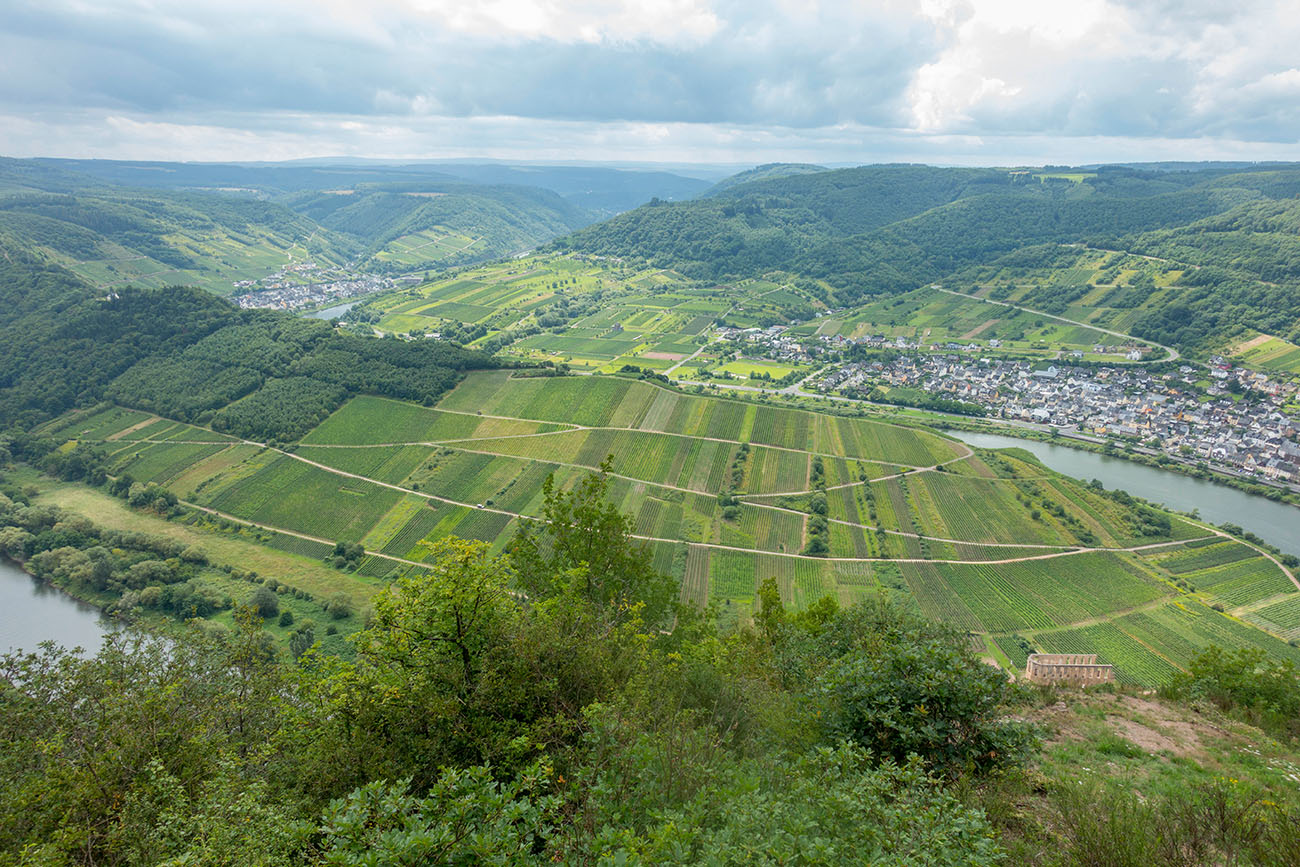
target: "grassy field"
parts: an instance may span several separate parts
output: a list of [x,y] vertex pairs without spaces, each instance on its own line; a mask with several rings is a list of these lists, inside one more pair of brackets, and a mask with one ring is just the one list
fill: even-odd
[[[1124,654],[1125,678],[1155,683],[1190,658],[1185,654],[1138,650],[1145,639],[1122,631],[1124,623],[1150,631],[1180,605],[1196,613],[1203,634],[1270,643],[1300,632],[1300,594],[1278,567],[1245,543],[1208,538],[1208,530],[1173,516],[1168,536],[1144,536],[1134,508],[1011,453],[979,452],[924,429],[684,393],[625,376],[530,377],[497,371],[469,375],[433,408],[365,395],[351,400],[288,451],[233,442],[196,427],[114,407],[67,417],[46,430],[79,442],[97,442],[112,455],[114,470],[163,485],[196,504],[259,526],[243,541],[305,569],[335,541],[360,541],[371,554],[354,577],[318,566],[313,582],[377,582],[405,561],[424,558],[423,541],[451,535],[484,540],[500,551],[519,525],[540,515],[542,482],[549,476],[566,490],[612,455],[609,497],[628,516],[657,564],[680,582],[683,598],[718,605],[729,618],[748,618],[759,581],[775,577],[788,604],[800,608],[828,595],[847,603],[875,593],[970,632],[988,635],[1007,665],[1016,665],[1016,633],[1054,647],[1095,645],[1089,652]],[[134,515],[117,501],[82,502],[84,509]],[[819,532],[829,558],[807,554]],[[724,508],[723,493],[739,499]]]
[[319,596],[326,596],[339,590],[345,590],[359,600],[369,599],[379,586],[326,566],[320,559],[290,553],[268,545],[251,535],[227,532],[166,520],[154,514],[132,509],[120,500],[86,486],[46,481],[39,482],[38,503],[58,506],[73,512],[91,516],[98,525],[117,530],[143,533],[169,538],[204,550],[211,561],[228,564],[270,576]]
[[[367,302],[366,308],[380,315],[379,329],[397,333],[422,333],[456,327],[473,327],[472,338],[477,341],[506,339],[504,354],[565,364],[580,370],[614,372],[626,365],[664,371],[697,351],[709,341],[705,333],[716,320],[742,328],[823,306],[817,296],[780,283],[751,279],[725,285],[700,285],[670,271],[630,267],[572,256],[537,255],[472,269],[410,289],[393,292]],[[402,257],[432,241],[409,236],[398,240],[404,251],[393,250],[386,255]],[[749,369],[781,377],[789,367],[760,361]]]
[[1280,338],[1255,332],[1249,332],[1245,337],[1235,340],[1223,350],[1225,354],[1233,357],[1243,364],[1263,369],[1295,374],[1300,374],[1300,347]]

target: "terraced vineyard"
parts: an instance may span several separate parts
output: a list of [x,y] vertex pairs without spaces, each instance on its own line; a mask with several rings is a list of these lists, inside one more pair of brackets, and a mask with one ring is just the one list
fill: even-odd
[[620,377],[528,377],[500,371],[471,374],[434,408],[365,396],[352,399],[287,451],[235,440],[200,428],[117,407],[68,417],[43,432],[98,444],[113,455],[113,472],[160,483],[201,507],[278,532],[281,545],[321,552],[333,541],[360,541],[370,553],[361,571],[376,578],[425,556],[423,542],[450,534],[483,540],[501,550],[520,524],[540,514],[542,482],[549,474],[566,489],[612,455],[609,497],[627,514],[658,566],[679,579],[683,599],[716,604],[736,618],[747,618],[759,581],[775,577],[788,604],[803,607],[829,594],[847,603],[875,593],[972,633],[986,634],[1011,665],[1021,664],[1026,642],[1046,650],[1098,653],[1130,680],[1156,684],[1211,640],[1280,648],[1300,631],[1300,593],[1288,574],[1258,550],[1173,515],[1166,535],[1154,536],[1132,506],[1011,454],[981,453],[925,429],[681,393],[642,380]]
[[[1115,344],[1117,340],[1101,331],[1056,320],[1052,317],[991,303],[981,298],[962,297],[934,288],[926,287],[859,306],[848,312],[797,327],[794,332],[851,338],[872,334],[882,334],[889,337],[979,344],[986,353],[1011,352],[1052,357],[1061,349],[1076,350],[1096,359],[1122,358],[1117,352],[1094,352],[1094,346]],[[1025,293],[999,293],[992,298],[1020,300]],[[1094,272],[1089,270],[1076,275],[1081,287]],[[1081,319],[1067,314],[1064,318]]]
[[[411,289],[390,293],[366,303],[364,309],[379,316],[379,329],[396,333],[453,332],[473,344],[499,346],[505,354],[566,364],[576,369],[615,373],[625,364],[662,372],[690,359],[696,368],[706,365],[724,376],[779,378],[792,371],[807,370],[805,366],[749,360],[733,361],[709,345],[708,330],[719,319],[741,328],[808,315],[813,308],[824,306],[821,294],[766,280],[748,279],[725,285],[697,284],[672,271],[630,267],[583,257],[547,254],[483,266]],[[403,242],[428,243],[412,236]]]

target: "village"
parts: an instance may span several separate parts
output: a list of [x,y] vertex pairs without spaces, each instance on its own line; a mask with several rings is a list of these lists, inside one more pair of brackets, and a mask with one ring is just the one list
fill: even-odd
[[833,367],[806,385],[819,391],[861,395],[877,388],[910,388],[984,407],[992,417],[1037,423],[1100,438],[1110,436],[1136,438],[1142,445],[1180,459],[1283,483],[1300,483],[1300,421],[1282,409],[1297,396],[1294,384],[1274,382],[1261,372],[1229,367],[1221,358],[1211,362],[1209,387],[1202,387],[1204,371],[1182,364],[1176,372],[1156,374],[1137,366],[1086,367],[981,358],[971,359],[945,354],[905,354],[886,361],[851,362]]
[[396,278],[388,276],[358,273],[346,268],[324,267],[309,261],[287,266],[273,274],[258,280],[243,280],[234,284],[236,302],[242,309],[265,308],[283,310],[296,310],[348,299],[388,290],[403,282],[417,282],[420,278],[416,275]]
[[[1045,426],[1091,439],[1119,438],[1134,441],[1139,448],[1237,475],[1288,485],[1300,485],[1300,418],[1284,409],[1297,401],[1297,383],[1270,379],[1265,373],[1231,365],[1225,358],[1212,355],[1207,366],[1170,365],[1157,374],[1140,364],[1081,363],[1083,352],[1068,352],[1068,359],[1029,361],[978,355],[978,347],[923,344],[911,339],[870,336],[849,342],[837,337],[797,338],[781,325],[765,329],[719,329],[717,337],[743,348],[744,353],[793,363],[812,364],[831,362],[800,385],[812,391],[888,401],[889,389],[914,389],[932,396],[981,406],[990,417]],[[1144,356],[1134,346],[1097,346],[1094,350],[1136,361]],[[872,351],[861,360],[833,361],[854,347]]]

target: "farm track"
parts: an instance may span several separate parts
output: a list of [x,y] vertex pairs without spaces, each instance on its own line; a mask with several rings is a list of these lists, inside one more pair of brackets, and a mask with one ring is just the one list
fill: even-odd
[[[333,546],[336,541],[253,521],[185,500],[178,500],[182,505],[232,522],[289,536]],[[372,556],[404,564],[428,568],[428,564],[402,558],[376,551],[366,550],[366,554]]]
[[1168,355],[1157,362],[1169,362],[1180,359],[1180,353],[1172,347],[1136,337],[1132,335],[1108,329],[1092,324],[1075,320],[1007,302],[997,301],[943,288],[934,284],[930,288],[958,297],[995,305],[1051,319],[1113,336],[1143,343],[1163,349]]
[[[871,562],[986,563],[995,564],[1054,558],[1093,551],[1140,550],[1169,543],[1133,548],[1091,548],[1078,546],[1023,543],[982,542],[929,536],[900,530],[891,530],[830,517],[829,522],[909,538],[927,538],[939,542],[985,548],[1043,549],[1051,553],[998,560],[946,560],[922,558],[880,558],[816,557],[784,551],[774,551],[708,542],[692,542],[712,548],[820,561]],[[534,517],[516,512],[460,501],[339,469],[283,449],[253,440],[241,440],[242,444],[270,450],[337,476],[368,482],[384,488],[424,499],[524,520],[538,520]],[[462,451],[501,458],[498,453],[461,447],[453,443],[485,440],[530,438],[582,430],[605,430],[647,433],[636,428],[574,425],[570,430],[541,433],[514,434],[480,438],[458,438],[444,440],[353,445],[305,444],[316,448],[341,448],[345,449],[398,447],[410,445],[447,446]],[[910,474],[934,470],[938,467],[968,459],[974,455],[974,450],[958,440],[952,444],[966,452],[946,461],[926,467],[916,467],[871,481],[882,481]],[[155,444],[229,445],[231,440],[166,440],[140,439],[132,442]],[[627,481],[687,493],[708,493],[612,473],[610,475]],[[752,506],[807,517],[803,512],[765,503],[742,500]],[[508,421],[537,421],[518,417],[440,410],[481,418],[491,418]],[[841,455],[764,445],[765,448],[836,458]],[[634,534],[635,538],[653,542],[678,543],[685,540]],[[693,438],[739,446],[740,441],[706,437]],[[584,465],[553,461],[546,462],[577,469],[593,469]],[[1300,582],[1274,559],[1270,557],[1291,579],[1300,590]],[[796,496],[804,492],[781,492],[763,496]],[[832,487],[838,489],[864,483],[852,482]]]
[[[1182,544],[1186,540],[1125,548],[1099,548],[1056,546],[1013,545],[1009,543],[987,543],[940,539],[936,537],[925,537],[936,540],[980,547],[1053,547],[1057,549],[1050,553],[998,560],[952,560],[921,558],[869,558],[823,557],[706,542],[692,543],[715,549],[764,554],[825,562],[872,562],[969,563],[1000,564],[1053,558],[1091,552],[1144,550],[1162,545]],[[254,441],[244,440],[244,444],[255,446],[275,452],[337,476],[363,481],[401,493],[460,507],[525,520],[540,520],[536,516],[464,502],[378,480],[359,474],[338,469],[284,450]],[[631,534],[633,538],[649,541],[676,544],[688,541],[640,534]],[[772,506],[764,507],[804,516],[803,513]],[[899,531],[887,531],[916,537],[920,536]],[[268,525],[267,529],[281,530]]]
[[[1054,559],[1089,553],[1138,553],[1183,545],[1189,540],[1174,540],[1122,547],[1105,548],[1035,543],[981,542],[932,536],[900,530],[891,530],[831,517],[831,523],[892,535],[984,549],[1036,550],[1043,552],[991,559],[958,559],[915,557],[816,557],[795,552],[664,537],[637,533],[630,534],[639,541],[674,545],[688,544],[695,548],[830,563],[877,563],[994,566]],[[274,452],[335,476],[366,482],[398,493],[469,510],[487,512],[522,521],[538,521],[538,517],[504,509],[473,504],[335,468],[300,455],[253,440],[195,438],[187,440],[145,439],[132,441],[140,444],[199,445],[247,445]],[[319,448],[374,448],[422,445],[496,457],[498,453],[466,447],[457,443],[538,437],[583,430],[607,430],[634,433],[647,432],[630,427],[568,425],[567,429],[542,433],[507,434],[493,437],[443,439],[438,441],[350,445],[314,445]],[[244,518],[184,500],[185,506],[241,524],[322,544],[333,544],[335,540]],[[1053,632],[1085,628],[1161,607],[1169,596],[1136,606],[1118,610],[1038,632]],[[963,443],[952,443],[965,454],[925,467],[915,467],[871,481],[880,481],[928,471],[973,457],[975,451]],[[1300,580],[1273,555],[1250,543],[1237,540],[1274,564],[1299,591]],[[687,493],[707,493],[670,484],[651,482],[620,474],[610,474],[628,482]],[[379,551],[367,550],[367,554],[395,564],[424,567],[428,564]],[[806,521],[808,516],[797,510],[746,499],[747,505],[793,514]],[[476,417],[521,422],[535,422],[539,420],[459,411],[438,410]],[[1207,535],[1233,540],[1229,533],[1193,520]],[[822,452],[809,452],[778,446],[764,446],[773,449],[832,457],[844,457]],[[739,446],[740,440],[700,437],[696,438]],[[559,465],[581,470],[592,469],[584,465],[551,461]],[[852,482],[834,486],[835,490],[864,483]],[[526,461],[535,459],[509,455]]]
[[[435,408],[436,412],[507,421],[546,424],[562,424],[567,426],[565,430],[478,437],[459,437],[430,441],[405,441],[355,445],[351,444],[305,443],[299,445],[326,448],[363,448],[396,447],[409,445],[434,446],[458,442],[530,438],[579,431],[606,431],[640,433],[680,437],[703,441],[734,445],[747,444],[751,446],[822,457],[854,459],[872,463],[906,467],[909,471],[931,470],[939,466],[973,457],[974,451],[964,443],[954,439],[942,438],[947,444],[967,450],[965,454],[942,463],[929,466],[910,465],[897,461],[883,461],[762,443],[665,431],[650,430],[625,426],[587,425],[447,409]],[[652,386],[676,395],[681,393],[659,386]],[[886,422],[872,421],[872,423],[893,426]]]
[[[688,544],[695,548],[832,563],[895,563],[945,565],[994,566],[1054,559],[1089,553],[1138,553],[1183,545],[1190,540],[1174,540],[1123,547],[1103,548],[1032,543],[980,542],[921,535],[901,530],[882,530],[887,534],[988,549],[1004,548],[1040,550],[1044,552],[994,559],[947,559],[916,557],[815,557],[795,552],[777,551],[711,542],[699,542],[634,533],[631,537],[641,541],[674,545]],[[406,495],[470,510],[488,512],[524,521],[538,521],[538,517],[508,510],[477,505],[379,480],[335,468],[285,450],[252,440],[138,440],[142,444],[247,445],[272,451],[335,476],[362,481]],[[1027,635],[1081,629],[1118,620],[1125,616],[1157,609],[1169,601],[1167,596],[1140,605],[1117,610],[1048,629],[1019,631]],[[255,521],[188,501],[181,501],[188,507],[244,525],[322,544],[332,544],[336,541],[271,524]],[[1271,562],[1300,590],[1300,580],[1271,554],[1250,543],[1235,539]],[[427,564],[380,551],[366,550],[368,555],[399,565],[427,568]],[[626,481],[690,493],[701,493],[693,490],[612,474]],[[452,445],[465,439],[429,442],[430,446],[444,445],[456,450],[498,456],[492,453]],[[746,500],[749,505],[799,515],[805,522],[808,516],[800,511]],[[1230,534],[1200,522],[1192,522],[1206,532],[1205,539],[1215,535],[1232,541]],[[831,517],[833,523],[875,531],[879,528]],[[935,469],[938,465],[919,467],[886,478]],[[967,453],[942,463],[951,463],[969,458],[975,452],[962,444]],[[533,437],[547,434],[518,434],[484,439]],[[531,421],[505,416],[493,416],[503,420]],[[582,465],[560,463],[578,469],[591,469]],[[604,428],[619,431],[638,431],[633,428]],[[389,447],[407,445],[411,443],[392,443]],[[1157,657],[1164,658],[1163,654],[1151,649]],[[381,447],[370,445],[350,448]],[[588,429],[575,425],[574,430]]]

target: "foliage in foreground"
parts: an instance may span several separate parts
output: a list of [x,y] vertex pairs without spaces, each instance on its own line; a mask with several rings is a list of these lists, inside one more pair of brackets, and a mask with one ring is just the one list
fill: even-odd
[[[52,647],[0,661],[0,864],[138,864],[735,863],[842,863],[848,856],[883,863],[995,863],[1000,851],[982,814],[954,797],[942,780],[1014,764],[1027,742],[1022,727],[1001,718],[1010,688],[962,650],[957,637],[883,605],[840,611],[829,599],[810,614],[789,617],[771,600],[759,632],[718,630],[710,614],[672,604],[596,480],[565,495],[551,491],[549,509],[567,519],[533,535],[519,565],[479,543],[448,539],[429,550],[430,573],[402,579],[377,596],[369,626],[355,637],[356,659],[278,652],[253,611],[239,613],[235,630],[196,624],[190,635],[166,643],[122,634],[89,660]],[[864,665],[892,673],[898,689],[861,691],[851,684]],[[937,678],[918,677],[917,661],[947,647],[950,669]]]
[[[447,539],[429,549],[429,573],[404,577],[378,595],[353,659],[278,650],[251,609],[238,611],[234,630],[196,622],[189,634],[167,642],[121,633],[92,659],[50,647],[0,661],[0,865],[683,864],[1007,864],[997,827],[977,804],[1000,806],[977,794],[1013,779],[1034,748],[1034,732],[1009,714],[1017,695],[1000,674],[971,655],[964,637],[873,600],[842,610],[830,598],[797,615],[785,611],[776,581],[763,582],[752,628],[721,629],[711,613],[670,604],[595,480],[566,494],[549,493],[549,509],[569,518],[533,534],[519,563],[481,543]],[[1282,835],[1300,821],[1300,812],[1207,788],[1149,805],[1128,793],[1052,786],[1036,864],[1191,864],[1227,857],[1244,864],[1286,863]],[[631,564],[610,583],[592,576],[592,562]],[[1207,829],[1190,835],[1178,823],[1189,816]],[[1140,835],[1122,832],[1129,818],[1143,823]],[[563,541],[568,533],[587,536],[581,548]]]

